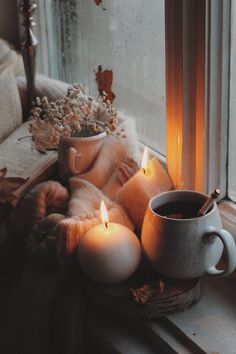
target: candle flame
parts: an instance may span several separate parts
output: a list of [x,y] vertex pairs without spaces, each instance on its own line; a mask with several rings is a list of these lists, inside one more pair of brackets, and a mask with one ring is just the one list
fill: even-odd
[[105,225],[107,228],[108,226],[108,222],[109,222],[107,210],[105,204],[103,200],[101,201],[100,210],[102,221]]
[[142,169],[144,174],[145,174],[147,170],[148,160],[148,150],[146,146],[145,146],[144,150],[143,155],[141,166],[141,170]]

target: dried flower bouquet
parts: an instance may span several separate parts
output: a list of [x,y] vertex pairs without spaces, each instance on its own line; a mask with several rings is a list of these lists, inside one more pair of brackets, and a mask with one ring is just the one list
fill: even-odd
[[93,97],[86,95],[80,84],[75,84],[69,87],[65,96],[61,99],[50,102],[47,97],[40,98],[36,98],[35,106],[32,109],[30,118],[30,131],[32,134],[35,148],[40,151],[44,152],[49,149],[58,149],[59,140],[61,136],[72,137],[86,137],[93,136],[105,131],[108,134],[114,135],[116,137],[124,137],[125,135],[123,129],[119,130],[118,125],[119,120],[117,111],[111,103],[106,100],[106,96],[100,97],[96,101]]

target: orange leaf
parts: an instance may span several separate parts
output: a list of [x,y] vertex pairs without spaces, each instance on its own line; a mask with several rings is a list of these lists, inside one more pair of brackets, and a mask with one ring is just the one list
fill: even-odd
[[60,134],[50,122],[43,120],[33,120],[30,124],[30,131],[33,135],[34,145],[37,150],[41,152],[46,152],[46,150],[53,149],[57,149],[59,141]]
[[18,177],[6,177],[7,169],[8,168],[4,168],[0,170],[0,203],[6,203],[14,199],[13,192],[23,184],[27,179],[22,178]]
[[102,4],[102,0],[94,0],[94,1],[97,6],[101,6],[99,5]]
[[115,94],[112,92],[112,88],[113,74],[112,70],[102,70],[102,66],[100,64],[96,73],[96,81],[98,88],[99,94],[102,96],[104,96],[104,92],[105,94],[104,101],[112,103],[115,98]]

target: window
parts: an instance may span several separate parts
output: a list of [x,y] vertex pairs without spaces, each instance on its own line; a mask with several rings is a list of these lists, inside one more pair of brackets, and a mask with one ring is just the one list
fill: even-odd
[[[116,96],[115,104],[128,115],[134,116],[137,120],[137,124],[141,140],[166,156],[168,170],[174,182],[176,188],[195,189],[209,193],[217,187],[221,188],[221,196],[236,201],[236,170],[234,152],[236,148],[234,140],[236,104],[235,91],[235,65],[229,66],[235,62],[236,50],[234,35],[236,29],[235,12],[236,4],[228,0],[194,0],[188,1],[164,0],[144,2],[140,0],[115,2],[107,0],[86,2],[78,0],[69,1],[55,0],[38,1],[40,30],[40,41],[42,48],[38,51],[43,54],[41,64],[48,70],[50,75],[69,81],[80,81],[87,86],[92,94],[96,95],[95,73],[99,65],[114,72],[112,89]],[[166,119],[165,118],[165,92],[167,92]],[[232,25],[231,48],[230,47],[230,25]]]
[[[109,70],[113,76],[112,91],[116,97],[114,102],[117,108],[125,115],[135,117],[140,138],[143,142],[164,155],[165,150],[165,29],[164,0],[151,0],[147,2],[142,0],[110,1],[97,2],[93,0],[87,1],[72,0],[74,1],[51,0],[44,2],[44,9],[47,14],[45,23],[47,34],[51,39],[48,47],[49,75],[71,83],[78,81],[89,89],[89,93],[96,97],[98,93],[95,76],[99,66],[104,70]],[[43,7],[42,2],[38,2],[39,8]]]

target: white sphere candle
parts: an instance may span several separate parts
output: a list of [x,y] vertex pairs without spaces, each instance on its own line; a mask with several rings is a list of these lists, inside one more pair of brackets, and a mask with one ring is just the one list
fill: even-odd
[[138,266],[141,258],[141,248],[139,240],[133,232],[123,225],[115,223],[110,223],[107,221],[90,229],[83,237],[79,244],[78,251],[79,260],[82,268],[87,275],[92,279],[103,284],[114,284],[125,280],[131,276],[134,273]]

